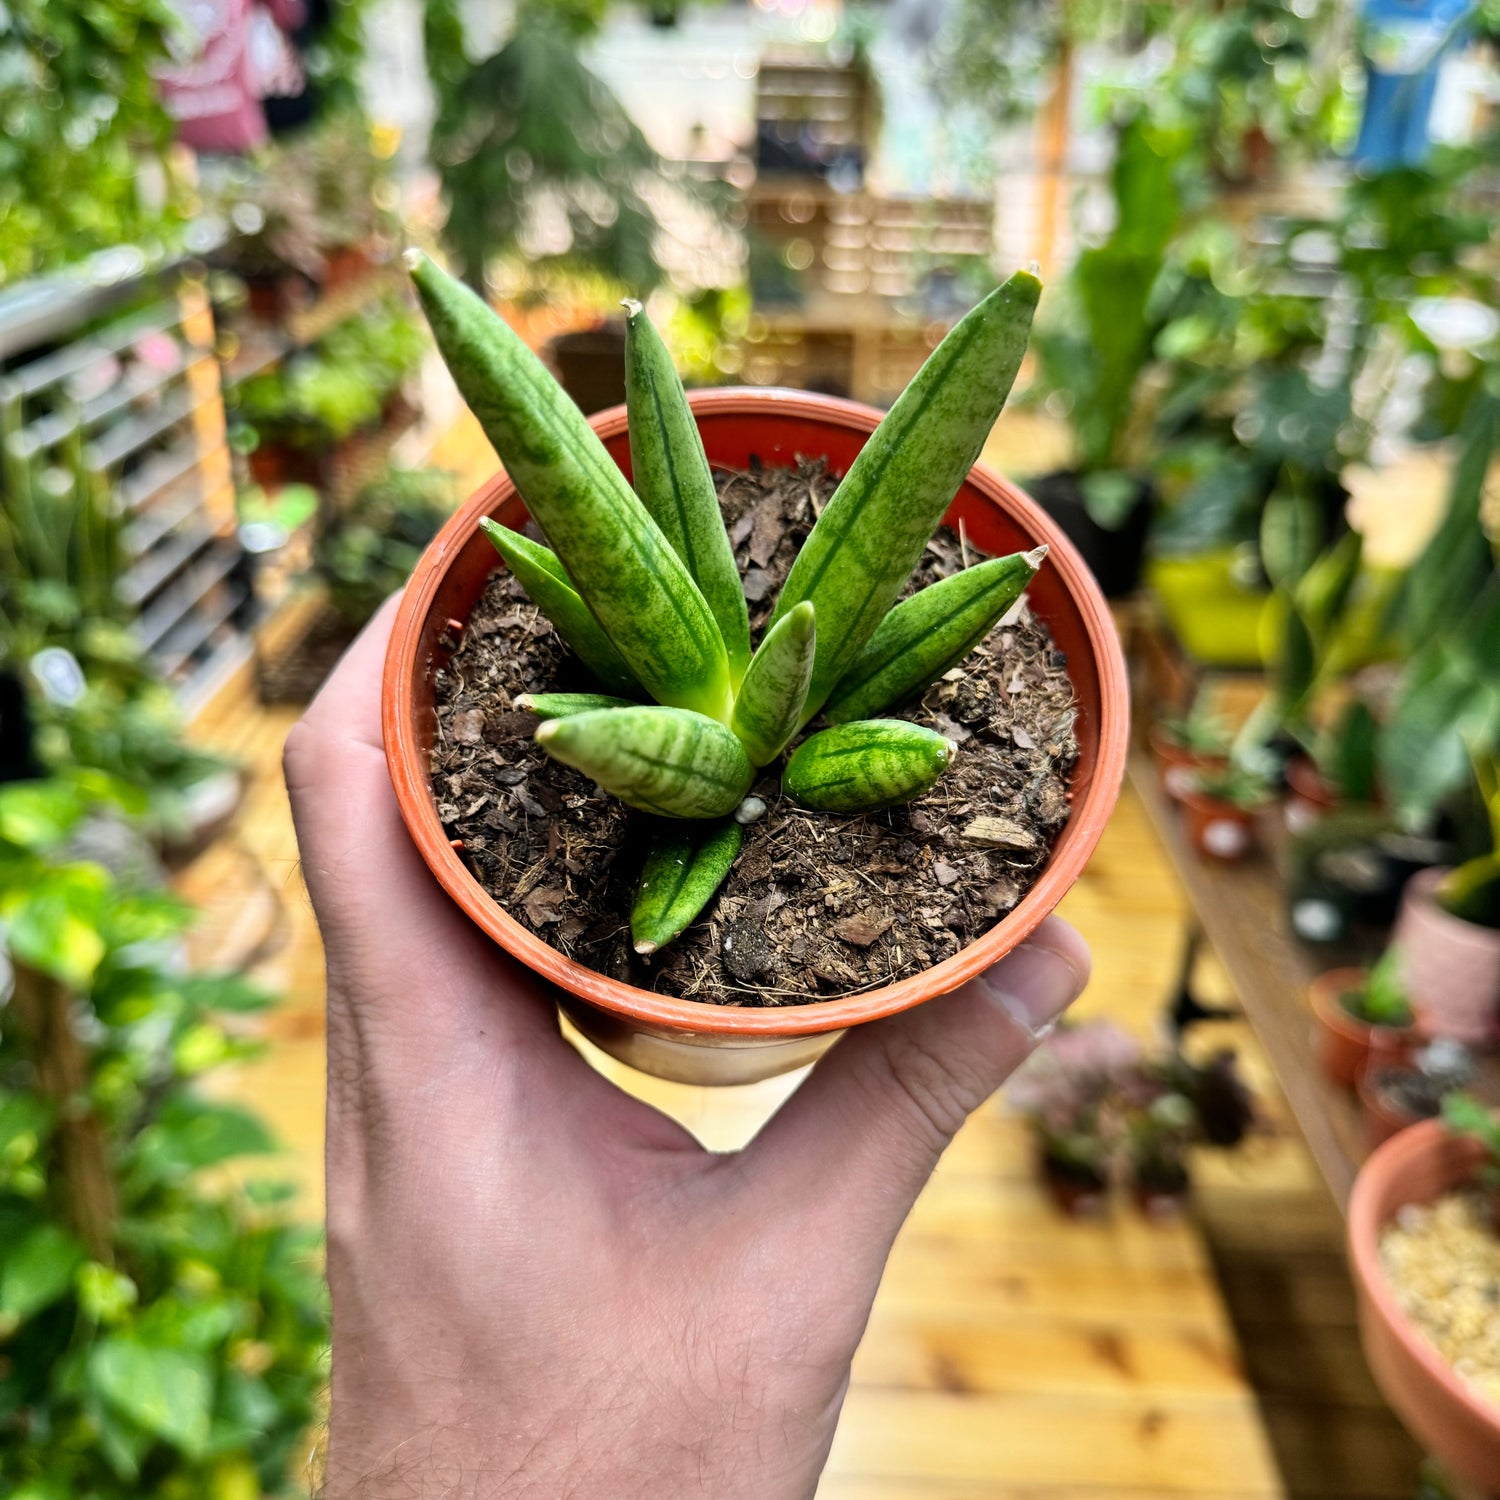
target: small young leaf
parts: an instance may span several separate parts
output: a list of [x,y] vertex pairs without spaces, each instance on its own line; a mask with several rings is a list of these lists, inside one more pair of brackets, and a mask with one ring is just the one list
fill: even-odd
[[733,700],[724,642],[711,611],[687,569],[575,405],[528,347],[484,301],[417,251],[409,251],[408,266],[441,353],[458,386],[569,575],[573,587],[636,678],[659,702],[701,711],[726,722]]
[[589,711],[637,706],[632,700],[601,694],[579,693],[546,693],[542,694],[522,694],[515,699],[516,708],[531,712],[544,720],[569,717]]
[[486,517],[479,524],[533,602],[551,622],[563,640],[601,683],[621,693],[640,692],[640,686],[576,591],[571,586],[554,553]]
[[732,819],[698,837],[680,824],[659,831],[646,858],[632,908],[631,923],[633,945],[637,954],[649,955],[673,940],[695,919],[727,875],[743,843],[743,828]]
[[805,599],[816,604],[818,626],[817,658],[803,722],[818,710],[889,610],[987,439],[1021,364],[1041,285],[1035,273],[1018,271],[967,315],[947,335],[871,435],[821,515],[797,557],[774,611],[773,622]]
[[813,669],[816,644],[815,609],[809,601],[797,606],[770,628],[750,663],[736,699],[730,727],[744,745],[752,763],[760,767],[776,759],[798,729]]
[[626,299],[626,389],[630,447],[635,491],[690,572],[715,618],[724,641],[733,684],[738,687],[751,656],[746,602],[703,443],[669,352],[638,301]]
[[937,732],[903,720],[875,719],[838,725],[811,736],[794,752],[783,774],[783,789],[799,803],[815,811],[868,812],[914,800],[933,786],[950,764],[956,747]]
[[892,610],[861,650],[823,707],[832,724],[873,717],[915,696],[964,659],[1020,597],[1048,552],[1044,545],[1027,553],[992,559],[932,584]]
[[719,722],[688,710],[653,706],[639,706],[598,711],[545,721],[536,732],[535,742],[554,758],[585,773],[610,794],[641,810],[675,818],[717,818],[732,812],[747,792],[755,774],[740,741]]

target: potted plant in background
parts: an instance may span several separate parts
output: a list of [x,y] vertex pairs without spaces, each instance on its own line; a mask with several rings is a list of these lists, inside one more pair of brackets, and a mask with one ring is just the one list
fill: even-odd
[[1500,759],[1476,759],[1474,767],[1491,843],[1490,850],[1454,868],[1422,870],[1408,882],[1395,935],[1406,955],[1402,975],[1424,1032],[1484,1047],[1495,1040],[1500,1002]]
[[1105,1206],[1113,1159],[1117,1155],[1127,1095],[1140,1081],[1141,1045],[1115,1022],[1102,1019],[1060,1027],[1006,1086],[1006,1101],[1027,1120],[1033,1132],[1040,1176],[1055,1203],[1066,1214],[1075,1217],[1100,1215]]
[[1155,310],[1157,286],[1182,215],[1175,174],[1187,144],[1182,136],[1154,125],[1138,110],[1119,129],[1111,182],[1117,218],[1108,239],[1079,253],[1065,287],[1066,316],[1055,325],[1042,324],[1034,340],[1039,368],[1035,391],[1066,410],[1075,448],[1074,467],[1030,479],[1029,490],[1079,548],[1109,598],[1130,593],[1139,581],[1154,494],[1140,455],[1143,378],[1152,361],[1154,340],[1163,321]]
[[1354,968],[1335,969],[1318,976],[1309,987],[1309,1001],[1319,1028],[1319,1058],[1326,1076],[1349,1089],[1356,1086],[1374,1056],[1393,1063],[1415,1044],[1414,1017],[1403,981],[1400,949],[1393,944],[1368,971]]
[[1384,1061],[1378,1049],[1372,1049],[1370,1064],[1358,1080],[1358,1094],[1365,1113],[1367,1148],[1372,1151],[1399,1131],[1426,1120],[1438,1117],[1448,1095],[1469,1087],[1475,1071],[1473,1054],[1461,1044],[1441,1038],[1416,1049],[1407,1061]]
[[1126,1119],[1123,1136],[1132,1191],[1142,1212],[1152,1220],[1176,1217],[1191,1186],[1187,1152],[1197,1136],[1197,1120],[1193,1102],[1187,1095],[1158,1083],[1152,1088],[1148,1082],[1147,1096],[1136,1103]]
[[1178,797],[1191,789],[1192,772],[1220,772],[1228,767],[1231,738],[1227,725],[1210,711],[1205,694],[1200,694],[1185,716],[1160,718],[1153,723],[1148,732],[1149,744],[1158,768],[1163,789],[1169,796]]
[[1231,762],[1219,770],[1190,772],[1179,798],[1190,843],[1200,854],[1224,862],[1234,862],[1246,856],[1255,844],[1255,820],[1270,798],[1269,786],[1263,774],[1248,766]]
[[1367,1360],[1384,1396],[1419,1442],[1457,1476],[1483,1493],[1500,1473],[1500,1326],[1493,1309],[1500,1262],[1496,1212],[1500,1199],[1500,1123],[1490,1108],[1461,1093],[1446,1098],[1443,1120],[1430,1120],[1400,1132],[1371,1155],[1356,1180],[1348,1209],[1348,1248],[1358,1298],[1361,1338]]
[[[995,706],[960,694],[963,677],[932,690],[954,711],[928,725],[872,717],[962,660],[1004,591],[1013,595],[1043,558],[1036,545],[1057,535],[1026,503],[970,467],[1018,363],[1037,283],[1023,272],[975,310],[886,417],[885,433],[865,444],[878,418],[850,404],[780,393],[702,392],[687,403],[669,360],[637,309],[630,316],[642,362],[632,366],[634,420],[601,423],[597,437],[525,348],[478,300],[419,259],[414,270],[441,345],[557,554],[519,533],[525,515],[508,483],[480,492],[443,530],[405,594],[386,667],[385,739],[403,815],[439,881],[495,939],[562,988],[587,1031],[631,1061],[678,1076],[744,1078],[806,1061],[834,1030],[931,998],[993,961],[1042,917],[1092,846],[1123,769],[1123,671],[1112,633],[1094,637],[1105,608],[1068,551],[1033,576],[1027,596],[1065,654],[1078,711],[1041,733],[1065,755],[1077,739],[1081,792],[1051,852],[1016,817],[980,816],[959,833],[955,854],[996,869],[990,850],[1028,846],[1045,861],[1031,890],[994,879],[979,891],[992,913],[961,937],[933,934],[944,956],[880,988],[822,1000],[817,968],[784,971],[808,1004],[757,1005],[757,936],[717,915],[673,943],[723,878],[737,847],[814,804],[848,810],[902,802],[934,783],[953,755],[984,757]],[[525,683],[525,700],[494,733],[529,736],[527,706],[547,716],[521,768],[531,784],[546,778],[543,765],[579,766],[613,794],[690,823],[664,826],[635,894],[626,885],[618,924],[636,904],[634,955],[609,975],[567,956],[555,943],[589,952],[587,922],[567,927],[565,890],[512,916],[474,880],[434,802],[433,708],[441,674],[496,566],[489,534],[534,602],[541,597],[598,689],[637,705],[570,713],[578,703],[549,701],[568,673]],[[774,484],[798,454],[822,457],[843,488],[794,530],[772,509],[762,542],[792,569],[773,623],[771,587],[747,574],[742,585],[715,499],[709,464],[746,471],[755,455]],[[958,573],[941,593],[919,593],[870,633],[955,491],[970,544],[1004,557]],[[836,893],[815,865],[791,889],[798,900],[825,887],[834,900],[801,935],[855,975],[892,924],[884,912]],[[709,977],[739,1004],[710,1005],[658,989],[679,955],[707,942],[715,965]],[[882,842],[900,818],[923,841],[921,803],[909,814],[865,813],[847,827]],[[940,893],[954,866],[880,858],[889,872]],[[874,573],[849,595],[845,536],[881,532],[881,549],[859,553]],[[652,600],[671,591],[692,626],[663,645]],[[618,801],[577,778],[567,782],[619,831],[632,826]],[[778,781],[770,767],[820,705],[832,727],[801,741]],[[668,787],[640,775],[646,738],[665,735],[648,760],[673,768]],[[745,620],[747,595],[770,628],[752,662]],[[620,878],[595,856],[587,899],[616,899],[599,877]],[[644,506],[618,476],[628,440]],[[474,857],[495,847],[494,829],[470,825]],[[476,730],[507,700],[475,698]],[[931,421],[944,423],[941,458],[923,434]],[[758,880],[750,853],[730,879]],[[806,504],[808,481],[796,480],[795,506]],[[637,576],[643,556],[653,558],[651,578]],[[741,548],[755,547],[752,515]],[[692,481],[691,504],[673,487]]]

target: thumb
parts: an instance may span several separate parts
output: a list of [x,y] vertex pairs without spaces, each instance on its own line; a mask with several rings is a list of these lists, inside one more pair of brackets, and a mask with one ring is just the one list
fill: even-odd
[[994,1092],[1039,1043],[1086,984],[1090,969],[1089,950],[1073,928],[1058,918],[1049,918],[1026,943],[981,975],[950,994],[850,1033],[840,1041],[765,1129],[751,1148],[751,1171],[779,1180],[769,1191],[799,1200],[816,1219],[826,1212],[844,1224],[861,1222],[889,1245],[947,1145],[969,1114]]

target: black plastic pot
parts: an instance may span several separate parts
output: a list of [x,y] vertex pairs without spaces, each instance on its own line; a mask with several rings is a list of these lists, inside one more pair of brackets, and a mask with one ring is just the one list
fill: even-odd
[[34,730],[28,702],[26,686],[20,673],[13,668],[2,668],[0,672],[0,783],[17,780],[29,780],[40,776],[43,772],[34,754]]
[[1032,478],[1023,486],[1037,502],[1059,524],[1082,555],[1107,598],[1118,598],[1130,594],[1140,583],[1146,544],[1156,497],[1153,485],[1147,479],[1136,479],[1137,499],[1119,530],[1102,528],[1091,516],[1084,501],[1081,475],[1075,471],[1059,471]]

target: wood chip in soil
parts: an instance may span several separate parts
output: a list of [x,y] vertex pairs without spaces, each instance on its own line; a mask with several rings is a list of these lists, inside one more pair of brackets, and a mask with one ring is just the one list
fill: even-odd
[[[679,939],[644,962],[631,949],[627,915],[652,821],[608,797],[581,774],[546,758],[531,741],[536,719],[513,706],[521,692],[586,691],[594,684],[497,560],[497,570],[472,614],[459,648],[438,674],[433,784],[439,816],[482,886],[518,921],[568,956],[614,978],[651,990],[710,1003],[788,1005],[852,994],[903,979],[950,957],[1001,920],[1033,885],[1069,812],[1068,775],[1077,757],[1074,698],[1063,660],[1043,624],[1022,605],[966,661],[898,715],[939,730],[960,745],[954,764],[930,794],[907,806],[857,818],[807,812],[781,796],[776,767],[767,768],[754,788],[769,810],[747,829],[742,853],[715,900]],[[819,459],[715,476],[758,637],[792,562],[835,485]],[[966,562],[959,539],[945,528],[930,543],[907,592],[955,572]]]

